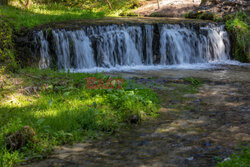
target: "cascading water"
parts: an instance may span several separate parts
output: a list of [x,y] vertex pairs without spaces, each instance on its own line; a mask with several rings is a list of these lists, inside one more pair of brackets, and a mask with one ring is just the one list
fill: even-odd
[[35,41],[36,43],[40,43],[40,55],[39,68],[43,69],[47,68],[50,64],[51,60],[50,60],[51,58],[49,54],[49,45],[47,40],[45,39],[42,31],[39,31],[35,37]]
[[[41,31],[35,33],[35,38],[40,47],[40,55],[39,68],[46,68],[51,66],[53,56],[57,63],[58,68],[67,70],[68,69],[79,70],[90,69],[98,67],[106,68],[121,67],[126,66],[131,67],[136,66],[161,65],[166,66],[180,64],[184,64],[207,63],[215,61],[224,61],[229,59],[230,43],[227,33],[222,26],[209,25],[199,27],[198,29],[191,26],[177,25],[163,24],[158,26],[150,25],[133,26],[121,25],[94,26],[84,27],[80,30],[53,30],[49,38],[49,32],[45,33]],[[156,32],[159,32],[157,36]]]

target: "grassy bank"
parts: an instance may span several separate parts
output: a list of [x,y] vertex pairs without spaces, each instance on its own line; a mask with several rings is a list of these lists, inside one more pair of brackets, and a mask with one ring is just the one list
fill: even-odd
[[3,72],[7,72],[11,71],[15,72],[18,68],[19,67],[17,61],[16,63],[14,52],[15,52],[14,47],[14,45],[12,41],[13,30],[8,22],[5,21],[0,18],[0,73]]
[[24,9],[11,6],[0,6],[0,17],[9,23],[13,26],[18,30],[22,27],[32,27],[43,24],[53,22],[57,22],[69,20],[88,19],[90,19],[101,18],[105,16],[105,12],[99,11],[99,12],[91,10],[84,10],[77,8],[68,8],[62,5],[58,5],[54,4],[55,5],[35,5],[30,9]]
[[111,4],[111,9],[105,1],[66,1],[60,0],[58,1],[48,0],[32,1],[33,3],[29,9],[26,9],[24,6],[23,1],[17,0],[9,0],[10,6],[6,6],[0,5],[0,18],[5,20],[12,24],[16,29],[20,29],[22,27],[32,27],[43,24],[47,23],[64,21],[68,20],[91,19],[102,18],[106,16],[118,16],[119,14],[137,7],[140,6],[140,0],[109,0]]
[[130,127],[131,121],[137,124],[140,120],[149,116],[154,116],[158,108],[158,102],[156,94],[150,90],[127,90],[123,89],[119,90],[116,89],[112,90],[91,90],[86,88],[86,77],[95,77],[106,80],[108,77],[98,74],[76,74],[62,73],[49,70],[44,71],[36,69],[24,69],[15,74],[1,75],[0,95],[1,99],[0,104],[0,166],[12,166],[22,161],[30,159],[37,159],[45,157],[49,154],[54,145],[59,145],[68,143],[84,141],[87,138],[95,138],[104,134],[112,134],[123,128]]

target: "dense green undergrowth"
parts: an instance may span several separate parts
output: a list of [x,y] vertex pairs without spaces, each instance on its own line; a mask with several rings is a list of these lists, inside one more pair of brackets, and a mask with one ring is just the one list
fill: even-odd
[[223,161],[218,163],[216,167],[248,167],[250,164],[250,148],[249,146],[247,147],[243,147],[240,152],[237,152],[232,155],[232,156],[227,159]]
[[14,48],[12,40],[12,32],[13,30],[8,23],[0,18],[0,55],[0,72],[9,71],[16,71],[18,68],[18,64],[15,60],[14,52]]
[[229,33],[231,37],[232,45],[232,56],[237,60],[243,62],[250,62],[250,55],[249,51],[250,39],[250,31],[249,27],[250,23],[250,20],[244,12],[239,12],[234,15],[229,15],[224,19],[228,20],[226,22],[226,28]]
[[[46,157],[50,152],[54,145],[58,145],[75,142],[79,142],[91,138],[95,138],[104,134],[112,134],[118,131],[122,128],[130,127],[132,123],[138,123],[142,119],[152,116],[156,116],[156,112],[159,104],[156,94],[152,91],[148,89],[131,90],[121,89],[86,89],[86,77],[96,77],[100,79],[106,80],[110,77],[99,74],[74,74],[57,72],[49,70],[28,69],[24,69],[15,74],[1,75],[0,96],[0,166],[12,166],[24,160],[35,159]],[[18,143],[22,142],[22,138],[18,138],[9,142],[7,137],[14,136],[18,134],[22,128],[29,126],[35,134],[33,139],[19,147],[10,147]]]

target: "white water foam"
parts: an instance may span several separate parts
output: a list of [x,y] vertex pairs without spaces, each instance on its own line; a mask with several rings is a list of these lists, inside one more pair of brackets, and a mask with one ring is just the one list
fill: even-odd
[[[231,61],[229,56],[230,46],[228,35],[223,26],[208,25],[200,28],[198,31],[192,27],[166,24],[159,27],[159,37],[155,37],[153,25],[136,26],[114,25],[89,27],[81,30],[70,31],[64,30],[52,30],[52,41],[48,42],[47,35],[40,31],[36,34],[37,43],[40,43],[40,60],[39,64],[40,68],[50,67],[52,62],[50,53],[55,53],[58,69],[67,71],[68,69],[72,72],[88,72],[90,73],[101,72],[149,70],[172,69],[192,69],[196,70],[203,69],[216,68],[221,65],[245,65],[236,61]],[[158,40],[158,44],[154,43]]]

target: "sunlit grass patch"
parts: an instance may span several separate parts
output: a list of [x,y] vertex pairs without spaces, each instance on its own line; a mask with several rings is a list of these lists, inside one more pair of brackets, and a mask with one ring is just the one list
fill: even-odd
[[7,21],[17,29],[19,29],[22,27],[33,27],[38,25],[47,23],[64,21],[69,20],[90,19],[101,18],[105,16],[105,12],[96,12],[92,10],[84,10],[71,8],[67,8],[62,5],[55,6],[51,5],[52,6],[46,5],[35,5],[30,9],[22,9],[10,6],[2,6],[1,4],[0,9],[0,17],[1,17]]
[[[121,129],[130,127],[132,123],[138,123],[145,118],[155,116],[159,106],[158,98],[152,90],[144,89],[137,90],[135,89],[128,90],[122,89],[119,90],[115,89],[111,90],[99,89],[90,90],[86,88],[86,77],[94,77],[104,79],[110,78],[99,73],[100,74],[80,74],[82,73],[72,74],[63,72],[59,72],[48,70],[30,69],[21,70],[14,74],[7,74],[10,76],[1,76],[5,83],[0,94],[1,98],[0,105],[0,152],[1,162],[0,166],[12,166],[18,163],[24,159],[39,159],[47,156],[55,145],[59,145],[69,143],[82,141],[88,138],[95,138],[102,134],[111,134],[115,133]],[[35,142],[31,142],[17,149],[9,150],[6,146],[6,136],[10,136],[19,133],[20,129],[27,126],[35,130]],[[136,120],[130,120],[136,118]]]

